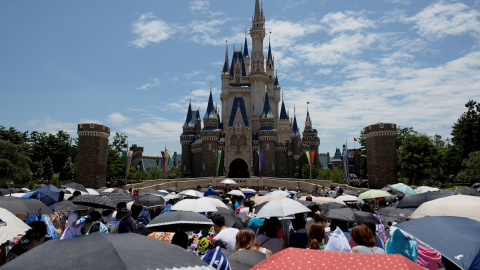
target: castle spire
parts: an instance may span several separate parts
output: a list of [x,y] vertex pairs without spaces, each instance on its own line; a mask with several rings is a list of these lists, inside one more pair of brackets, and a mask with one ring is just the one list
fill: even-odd
[[299,136],[301,135],[299,130],[298,127],[296,117],[295,110],[295,106],[294,109],[294,118],[292,128],[291,134],[289,135],[294,136]]
[[[275,87],[279,87],[280,85],[279,86],[278,75],[278,71],[276,71],[275,79],[274,86]],[[283,93],[282,95],[282,102],[283,100]]]
[[191,98],[190,98],[187,114],[187,116],[185,122],[183,126],[184,128],[190,126],[190,122],[192,121],[192,113],[191,102]]
[[310,118],[309,111],[308,107],[309,101],[307,101],[307,114],[305,122],[305,129],[307,129],[307,130],[311,129],[312,125],[311,119]]
[[207,118],[217,118],[217,115],[214,108],[212,93],[212,87],[210,87],[210,92],[208,104],[206,113],[205,114],[204,119]]
[[[254,21],[255,20],[261,20],[261,13],[260,9],[259,0],[256,0],[255,5]],[[263,12],[263,7],[262,9],[262,14]]]
[[248,51],[247,37],[245,34],[245,41],[243,51],[244,49],[243,54],[244,55],[242,56],[247,57],[249,56]]
[[229,63],[228,54],[228,42],[226,39],[226,46],[225,61],[223,69],[223,74],[229,73],[229,66],[228,61]]
[[272,118],[274,117],[270,107],[268,92],[267,91],[265,97],[264,108],[261,117],[262,118]]

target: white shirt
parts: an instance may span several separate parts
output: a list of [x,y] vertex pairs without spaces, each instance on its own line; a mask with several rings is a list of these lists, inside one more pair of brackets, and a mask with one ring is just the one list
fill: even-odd
[[238,234],[239,230],[235,228],[227,228],[222,230],[214,237],[214,241],[219,240],[224,241],[226,244],[226,248],[229,250],[235,250],[236,242],[236,235]]
[[[78,213],[75,211],[73,211],[69,213],[67,222],[67,226],[69,227],[74,227],[76,222],[77,222],[78,218]],[[73,226],[72,225],[73,223]]]
[[249,208],[247,207],[242,208],[239,212],[239,215],[238,216],[242,221],[243,222],[245,223],[246,220],[249,212]]

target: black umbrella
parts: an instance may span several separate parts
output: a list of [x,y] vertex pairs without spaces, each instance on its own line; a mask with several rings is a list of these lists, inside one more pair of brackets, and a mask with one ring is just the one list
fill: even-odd
[[340,220],[349,222],[353,222],[369,224],[378,224],[380,223],[377,218],[370,213],[360,211],[356,210],[352,210],[351,208],[341,208],[339,209],[330,209],[323,213],[322,216],[327,218]]
[[296,201],[308,207],[311,207],[309,206],[316,203],[311,201],[298,200]]
[[18,202],[18,200],[26,200],[24,199],[17,198],[15,197],[5,196],[1,196],[0,199],[0,207],[3,208],[7,209],[9,211],[14,214],[26,214],[28,213],[28,209],[26,205],[22,203]]
[[80,205],[76,205],[71,201],[63,201],[50,205],[49,208],[54,212],[61,213],[65,213],[73,211],[86,210],[89,208],[86,206]]
[[457,187],[453,193],[455,195],[460,194],[465,195],[476,196],[480,196],[480,192],[475,189],[471,188],[467,188]]
[[83,205],[95,208],[114,209],[115,209],[116,205],[115,204],[112,200],[102,197],[93,195],[81,195],[76,197],[72,200],[74,204],[76,204]]
[[450,195],[444,193],[438,192],[427,192],[425,193],[418,194],[416,195],[408,196],[402,199],[397,206],[397,208],[414,208],[419,207],[422,203],[436,199],[448,196]]
[[88,193],[88,192],[84,185],[83,185],[79,183],[72,182],[65,185],[67,187],[73,188],[71,189],[82,191]]
[[2,197],[4,198],[11,201],[16,204],[25,206],[27,208],[27,212],[19,213],[16,214],[27,214],[31,215],[46,214],[53,214],[53,213],[50,208],[42,202],[36,199],[28,199],[12,197]]
[[215,195],[209,195],[206,197],[209,197],[221,200],[222,202],[223,198],[219,197],[221,196]]
[[175,187],[171,186],[173,187],[169,187],[165,190],[171,192],[180,193],[181,191],[182,190],[177,187]]
[[133,200],[130,196],[122,194],[112,194],[104,198],[110,199],[115,205],[119,203],[120,202],[131,202]]
[[8,195],[11,194],[11,191],[7,189],[0,188],[0,196]]
[[149,230],[154,231],[170,232],[181,231],[192,231],[210,227],[213,226],[213,222],[205,216],[195,212],[191,211],[175,211],[173,212],[166,212],[156,217],[146,226]]
[[478,183],[475,183],[470,187],[475,188],[479,188],[480,187],[480,183],[476,182]]
[[233,270],[248,270],[250,269],[262,261],[266,259],[266,254],[256,250],[230,250],[222,249],[222,253],[226,256],[229,263],[232,269]]
[[217,212],[214,213],[217,214],[222,215],[225,219],[225,224],[227,227],[241,229],[245,227],[244,223],[236,216],[234,212],[233,212],[228,209],[221,207],[217,207]]
[[403,208],[387,207],[383,207],[385,208],[380,208],[377,212],[378,215],[389,217],[402,217],[409,218],[411,214],[412,214],[414,210],[407,208]]
[[358,223],[371,224],[380,224],[380,221],[372,214],[367,212],[359,211],[355,209],[353,211],[355,217],[355,221]]
[[319,205],[319,208],[323,210],[334,209],[347,208],[347,205],[341,203],[335,202],[327,202],[329,203],[324,203]]
[[162,196],[146,194],[147,195],[141,195],[136,198],[135,197],[135,202],[140,203],[147,207],[150,207],[160,205],[165,205],[165,200]]
[[[118,234],[93,233],[92,235],[77,237],[69,240],[61,241],[49,241],[25,253],[14,260],[2,266],[2,269],[65,269],[66,264],[71,269],[210,269],[208,265],[204,262],[196,255],[178,246],[137,234],[132,233]],[[54,253],[56,258],[60,258],[61,264],[58,260],[50,259]]]

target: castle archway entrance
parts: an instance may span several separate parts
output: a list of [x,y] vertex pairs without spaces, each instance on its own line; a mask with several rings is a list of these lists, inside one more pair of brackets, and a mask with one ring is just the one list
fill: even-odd
[[234,160],[230,163],[228,177],[231,178],[247,178],[249,177],[248,166],[246,162],[242,159],[238,158]]

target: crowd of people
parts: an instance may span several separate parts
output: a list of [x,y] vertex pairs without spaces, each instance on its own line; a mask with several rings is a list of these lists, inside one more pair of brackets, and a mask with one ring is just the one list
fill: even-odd
[[[167,242],[192,252],[209,263],[216,258],[208,253],[222,254],[221,250],[254,250],[263,254],[267,258],[289,247],[319,250],[329,250],[358,253],[379,254],[401,254],[427,269],[439,269],[449,263],[433,250],[420,244],[409,236],[382,223],[381,217],[375,213],[376,209],[388,206],[384,200],[370,201],[363,204],[354,203],[348,206],[374,215],[378,222],[355,224],[341,220],[325,218],[318,204],[313,202],[311,196],[306,197],[306,204],[311,211],[307,213],[298,213],[290,217],[257,218],[255,212],[256,205],[254,196],[240,196],[227,194],[232,190],[229,186],[220,192],[210,185],[205,189],[198,185],[197,190],[205,196],[212,196],[222,201],[230,212],[234,213],[240,222],[232,227],[227,226],[225,216],[219,213],[204,213],[213,223],[213,227],[196,229],[189,231],[163,231],[153,230],[146,227],[155,217],[171,211],[172,207],[183,198],[177,194],[164,205],[158,205],[154,207],[146,207],[139,203],[128,205],[124,202],[118,203],[115,210],[98,211],[94,209],[82,209],[63,213],[55,213],[52,219],[59,241],[97,233],[134,233],[141,234]],[[10,261],[47,241],[47,226],[44,221],[37,221],[29,224],[31,228],[14,246],[2,245],[2,263]],[[328,189],[322,186],[322,190],[313,190],[312,195],[337,197],[343,195],[342,189]],[[135,197],[142,193],[132,189],[127,195]],[[294,191],[291,198],[298,201]],[[74,192],[73,196],[80,195]]]

